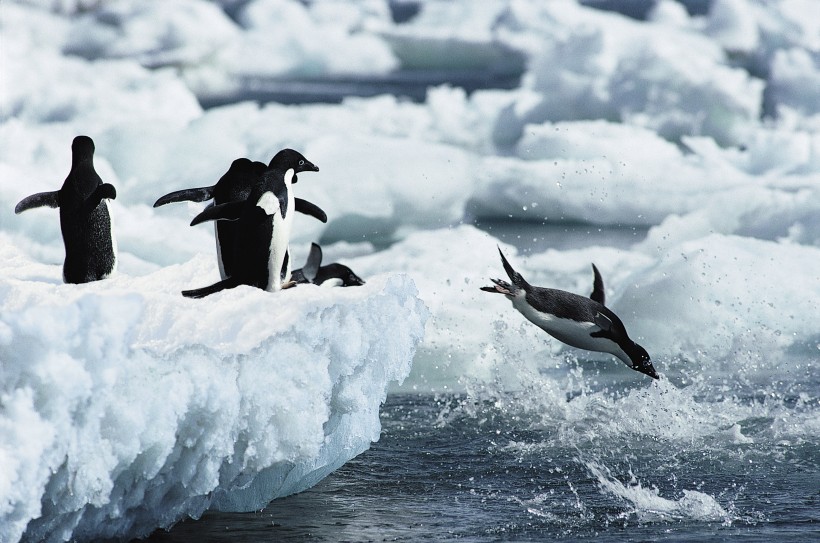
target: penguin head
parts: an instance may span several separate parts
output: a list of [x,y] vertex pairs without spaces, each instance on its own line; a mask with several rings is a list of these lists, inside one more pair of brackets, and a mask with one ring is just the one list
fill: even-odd
[[[244,174],[253,172],[255,165],[263,163],[261,163],[254,162],[247,158],[242,158],[236,159],[232,162],[228,172],[239,174]],[[267,167],[263,164],[262,167],[262,172]]]
[[87,136],[82,135],[75,137],[72,143],[72,158],[74,163],[77,163],[86,160],[92,159],[95,151],[95,146],[92,139]]
[[365,284],[365,281],[353,272],[349,267],[341,265],[341,267],[344,271],[344,273],[341,277],[344,287],[353,286],[360,286]]
[[330,280],[340,281],[335,285],[344,287],[355,286],[360,286],[365,284],[365,281],[356,274],[348,267],[342,264],[337,263],[333,263],[326,266],[323,266],[321,270],[321,283]]
[[256,161],[252,161],[246,158],[240,158],[233,161],[228,171],[219,181],[223,184],[239,187],[243,187],[248,185],[248,181],[253,180],[264,174],[267,168],[266,164]]
[[652,364],[648,353],[643,347],[633,341],[631,346],[627,351],[627,355],[629,356],[631,363],[631,368],[647,375],[655,379],[659,379],[659,376]]
[[286,148],[278,152],[271,160],[268,168],[275,168],[283,170],[293,169],[296,174],[305,171],[313,171],[318,172],[319,168],[308,160],[300,153],[292,149]]

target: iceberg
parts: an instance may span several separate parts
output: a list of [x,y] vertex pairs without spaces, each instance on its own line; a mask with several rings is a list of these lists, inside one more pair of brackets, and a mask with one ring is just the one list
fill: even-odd
[[300,287],[276,295],[244,286],[194,303],[178,293],[202,274],[214,273],[212,258],[201,257],[139,277],[121,274],[104,281],[77,286],[61,284],[58,266],[33,263],[4,235],[0,245],[4,264],[0,281],[0,490],[0,541],[57,541],[139,537],[210,509],[249,511],[262,508],[273,499],[304,490],[370,446],[380,435],[379,409],[390,382],[401,382],[409,373],[415,349],[422,338],[427,312],[408,276],[383,274],[369,279],[365,287],[351,289]]

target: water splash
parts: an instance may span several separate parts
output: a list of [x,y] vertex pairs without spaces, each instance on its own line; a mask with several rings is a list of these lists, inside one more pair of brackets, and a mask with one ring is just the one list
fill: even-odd
[[683,496],[676,500],[662,497],[658,488],[644,488],[639,480],[630,472],[631,480],[626,484],[618,480],[607,467],[595,461],[587,461],[579,460],[597,480],[601,494],[617,497],[632,508],[620,514],[619,519],[635,515],[640,522],[661,522],[673,520],[691,520],[703,522],[720,522],[731,525],[732,517],[711,495],[695,490],[683,490]]

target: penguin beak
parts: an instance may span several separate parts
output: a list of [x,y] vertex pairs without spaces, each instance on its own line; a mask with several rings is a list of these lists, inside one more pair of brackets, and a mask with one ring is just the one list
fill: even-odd
[[653,378],[654,379],[659,379],[659,376],[652,364],[648,356],[646,358],[642,357],[636,360],[633,360],[631,368],[636,371],[640,372]]
[[644,365],[634,367],[635,370],[645,374],[655,379],[660,379],[658,374],[651,363],[647,361]]

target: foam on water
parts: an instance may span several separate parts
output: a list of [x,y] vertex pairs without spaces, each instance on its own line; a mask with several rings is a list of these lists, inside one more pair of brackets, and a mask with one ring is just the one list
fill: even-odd
[[595,462],[590,461],[584,463],[589,472],[597,478],[601,492],[610,494],[621,499],[632,507],[631,511],[621,514],[624,518],[635,514],[640,522],[659,522],[679,520],[692,520],[706,522],[730,522],[730,516],[712,496],[693,490],[683,490],[683,496],[676,500],[662,497],[657,488],[643,488],[639,480],[634,477],[627,483],[623,483],[613,476],[609,469]]

